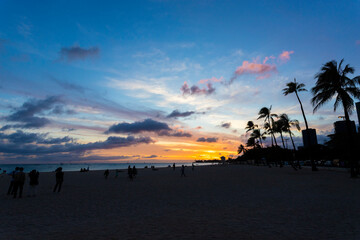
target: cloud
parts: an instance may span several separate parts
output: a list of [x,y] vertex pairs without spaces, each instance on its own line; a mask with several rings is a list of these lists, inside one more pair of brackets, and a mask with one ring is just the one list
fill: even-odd
[[50,76],[49,78],[55,82],[64,89],[67,90],[76,91],[82,93],[86,92],[85,91],[85,88],[79,85],[75,84],[60,80],[54,77]]
[[0,142],[0,152],[7,154],[32,155],[39,155],[61,153],[84,153],[88,151],[98,150],[103,149],[110,149],[130,146],[145,143],[145,144],[154,143],[154,141],[149,137],[139,137],[137,138],[133,136],[123,137],[118,137],[110,136],[104,141],[92,142],[84,144],[76,143],[55,144],[48,146],[42,146],[35,144],[26,144],[8,143]]
[[68,62],[78,60],[84,60],[87,58],[93,58],[98,56],[100,52],[100,50],[97,46],[88,48],[88,49],[80,47],[81,46],[73,46],[71,47],[65,47],[61,48],[60,53],[60,59],[68,61]]
[[195,85],[194,85],[190,88],[187,83],[188,82],[184,82],[184,83],[180,89],[183,95],[209,95],[215,92],[215,87],[214,89],[211,83],[207,83],[206,86],[206,88],[202,88],[202,89]]
[[39,128],[44,126],[50,123],[50,120],[44,117],[38,117],[34,115],[40,114],[47,110],[52,109],[55,104],[62,103],[61,99],[57,96],[50,96],[43,100],[37,100],[33,99],[29,100],[23,104],[20,108],[15,109],[15,112],[6,117],[5,116],[5,120],[9,122],[18,122],[22,124],[9,125],[3,126],[2,131],[11,127],[18,128]]
[[213,83],[219,82],[223,82],[224,77],[223,79],[222,75],[220,78],[213,77],[208,79],[203,79],[198,82],[199,84],[203,84],[209,82],[215,82]]
[[40,128],[50,124],[51,121],[48,118],[36,116],[38,115],[47,114],[62,114],[64,113],[68,114],[72,114],[75,112],[72,110],[68,110],[63,107],[63,103],[62,99],[58,96],[50,96],[46,98],[38,100],[36,99],[31,99],[27,101],[19,108],[15,108],[13,113],[3,118],[8,122],[16,122],[19,124],[6,125],[1,128],[1,130],[5,130],[11,128]]
[[283,62],[286,62],[290,60],[290,55],[294,53],[294,51],[283,51],[279,56],[278,58]]
[[159,156],[155,155],[151,155],[149,156],[145,156],[142,158],[157,158]]
[[73,139],[67,136],[62,138],[47,138],[45,137],[49,134],[47,133],[43,134],[31,133],[27,133],[20,130],[19,130],[14,133],[10,134],[6,134],[0,133],[0,140],[6,140],[10,143],[21,144],[19,145],[31,143],[44,144],[58,144],[65,143],[73,141]]
[[360,45],[360,40],[357,40],[356,43],[356,45]]
[[242,65],[237,68],[233,76],[230,81],[230,84],[238,77],[245,74],[253,74],[258,76],[257,79],[262,79],[267,78],[271,76],[271,73],[273,73],[277,72],[277,68],[276,65],[272,64],[267,64],[266,62],[273,57],[266,57],[263,62],[264,63],[259,63],[255,61],[251,62],[247,61],[243,61]]
[[166,123],[160,122],[150,119],[145,119],[144,121],[140,122],[140,121],[132,123],[127,123],[125,122],[117,124],[112,125],[105,133],[107,134],[112,133],[130,133],[151,132],[159,132],[163,130],[164,130],[168,131],[172,129]]
[[163,130],[157,133],[159,134],[157,135],[162,136],[179,137],[192,137],[192,134],[190,133],[185,132],[181,131],[173,131]]
[[197,142],[206,142],[210,143],[217,142],[218,138],[212,137],[214,138],[207,138],[201,137],[197,139]]
[[172,118],[183,117],[187,117],[195,113],[194,111],[179,112],[178,110],[175,110],[166,117],[168,118]]
[[220,126],[224,128],[228,128],[227,129],[231,127],[231,122],[225,122],[220,125]]

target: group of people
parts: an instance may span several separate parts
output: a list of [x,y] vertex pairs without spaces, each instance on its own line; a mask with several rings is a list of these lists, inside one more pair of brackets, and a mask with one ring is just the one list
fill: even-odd
[[130,165],[128,167],[128,175],[130,180],[134,180],[132,179],[135,178],[137,174],[137,170],[135,166],[134,165],[132,169]]
[[[24,168],[22,167],[16,167],[15,170],[10,173],[11,177],[10,184],[8,190],[7,195],[13,195],[13,199],[17,197],[22,198],[23,190],[25,182],[26,176],[24,172]],[[29,184],[29,196],[36,196],[36,190],[37,186],[39,183],[39,172],[34,169],[28,174],[30,179]]]
[[[10,184],[7,193],[7,195],[12,195],[15,199],[17,196],[21,199],[23,195],[23,191],[26,178],[26,175],[23,167],[16,167],[13,171],[8,174],[11,176]],[[35,197],[37,193],[37,187],[39,184],[39,177],[40,173],[36,170],[34,169],[28,173],[29,181],[28,196],[31,197]],[[57,192],[56,191],[60,192],[64,177],[64,172],[63,172],[61,167],[60,167],[55,170],[56,183],[54,187],[53,192]]]

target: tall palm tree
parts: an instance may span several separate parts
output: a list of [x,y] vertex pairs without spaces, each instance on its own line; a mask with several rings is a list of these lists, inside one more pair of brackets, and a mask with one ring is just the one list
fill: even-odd
[[244,128],[248,130],[245,132],[248,132],[258,128],[258,126],[256,123],[255,125],[253,121],[248,121],[247,124],[248,125]]
[[276,121],[275,120],[273,127],[274,132],[279,133],[282,141],[283,147],[285,150],[285,144],[283,136],[283,123],[280,119]]
[[305,87],[305,84],[296,82],[296,78],[294,78],[294,81],[286,84],[287,88],[285,88],[283,89],[283,93],[286,97],[288,94],[295,93],[296,96],[299,102],[304,120],[307,131],[309,129],[308,126],[307,119],[306,119],[302,103],[299,97],[298,92],[307,91],[304,87]]
[[271,110],[272,106],[270,106],[270,108],[265,107],[261,108],[258,114],[260,116],[256,119],[259,119],[264,118],[264,122],[269,124],[267,125],[268,129],[268,132],[271,134],[272,138],[272,147],[273,145],[273,140],[274,140],[276,146],[277,146],[277,142],[275,137],[274,134],[273,128],[274,122],[274,118],[272,117],[277,117],[277,115],[272,113],[271,114]]
[[[354,73],[354,68],[349,66],[348,63],[343,69],[342,65],[344,60],[342,59],[339,64],[334,60],[330,61],[323,65],[319,73],[316,74],[315,79],[317,79],[316,85],[311,90],[314,96],[311,101],[314,107],[313,111],[316,112],[319,108],[332,99],[336,96],[336,99],[334,105],[334,113],[338,107],[341,103],[344,110],[345,119],[348,133],[349,135],[349,146],[353,145],[352,136],[351,124],[349,116],[352,112],[354,104],[354,102],[351,96],[360,99],[360,89],[356,86],[360,84],[360,76],[357,76],[351,79],[346,75]],[[351,162],[351,177],[356,177],[355,166],[356,162],[353,159]]]
[[260,146],[261,147],[263,147],[262,140],[265,140],[266,138],[265,133],[261,133],[260,129],[254,129],[250,136],[251,137],[252,137],[259,140]]
[[255,138],[254,137],[250,137],[247,142],[246,145],[247,147],[251,147],[255,148],[259,146],[258,143],[257,143]]
[[294,119],[295,120],[290,120],[287,114],[281,114],[279,118],[280,118],[279,121],[282,121],[282,127],[283,132],[285,132],[289,133],[290,138],[295,152],[296,148],[292,137],[293,133],[292,133],[290,128],[293,126],[299,131],[300,131],[299,121]]

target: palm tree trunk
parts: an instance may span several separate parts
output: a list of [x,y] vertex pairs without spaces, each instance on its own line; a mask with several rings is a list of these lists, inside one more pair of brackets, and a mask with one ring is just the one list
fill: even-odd
[[307,131],[308,129],[308,125],[305,115],[302,103],[297,93],[297,91],[295,91],[295,93],[299,102],[301,109],[305,124]]
[[290,137],[293,147],[294,151],[296,151],[296,149],[292,136],[292,134],[289,128],[289,133]]
[[[259,138],[261,149],[263,147],[262,143],[261,136]],[[259,129],[259,131],[260,131],[260,130]]]
[[281,131],[279,132],[280,134],[283,146],[284,150],[285,149],[285,145],[282,133]]

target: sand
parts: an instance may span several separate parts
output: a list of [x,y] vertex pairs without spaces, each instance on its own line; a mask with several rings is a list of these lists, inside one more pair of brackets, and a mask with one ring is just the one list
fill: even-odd
[[338,171],[324,170],[314,173],[307,169],[295,172],[290,168],[273,168],[238,165],[197,167],[193,172],[190,167],[186,168],[186,177],[180,177],[180,168],[174,170],[166,168],[155,171],[148,169],[140,169],[134,182],[128,179],[126,171],[120,173],[118,179],[112,171],[106,181],[101,170],[86,173],[74,172],[66,172],[62,192],[53,194],[52,189],[55,181],[53,173],[41,173],[37,197],[26,197],[28,181],[25,186],[23,199],[13,199],[5,195],[10,178],[6,177],[0,178],[0,189],[4,194],[0,194],[0,239],[129,239],[343,239],[360,239],[360,179],[350,179],[347,171]]

